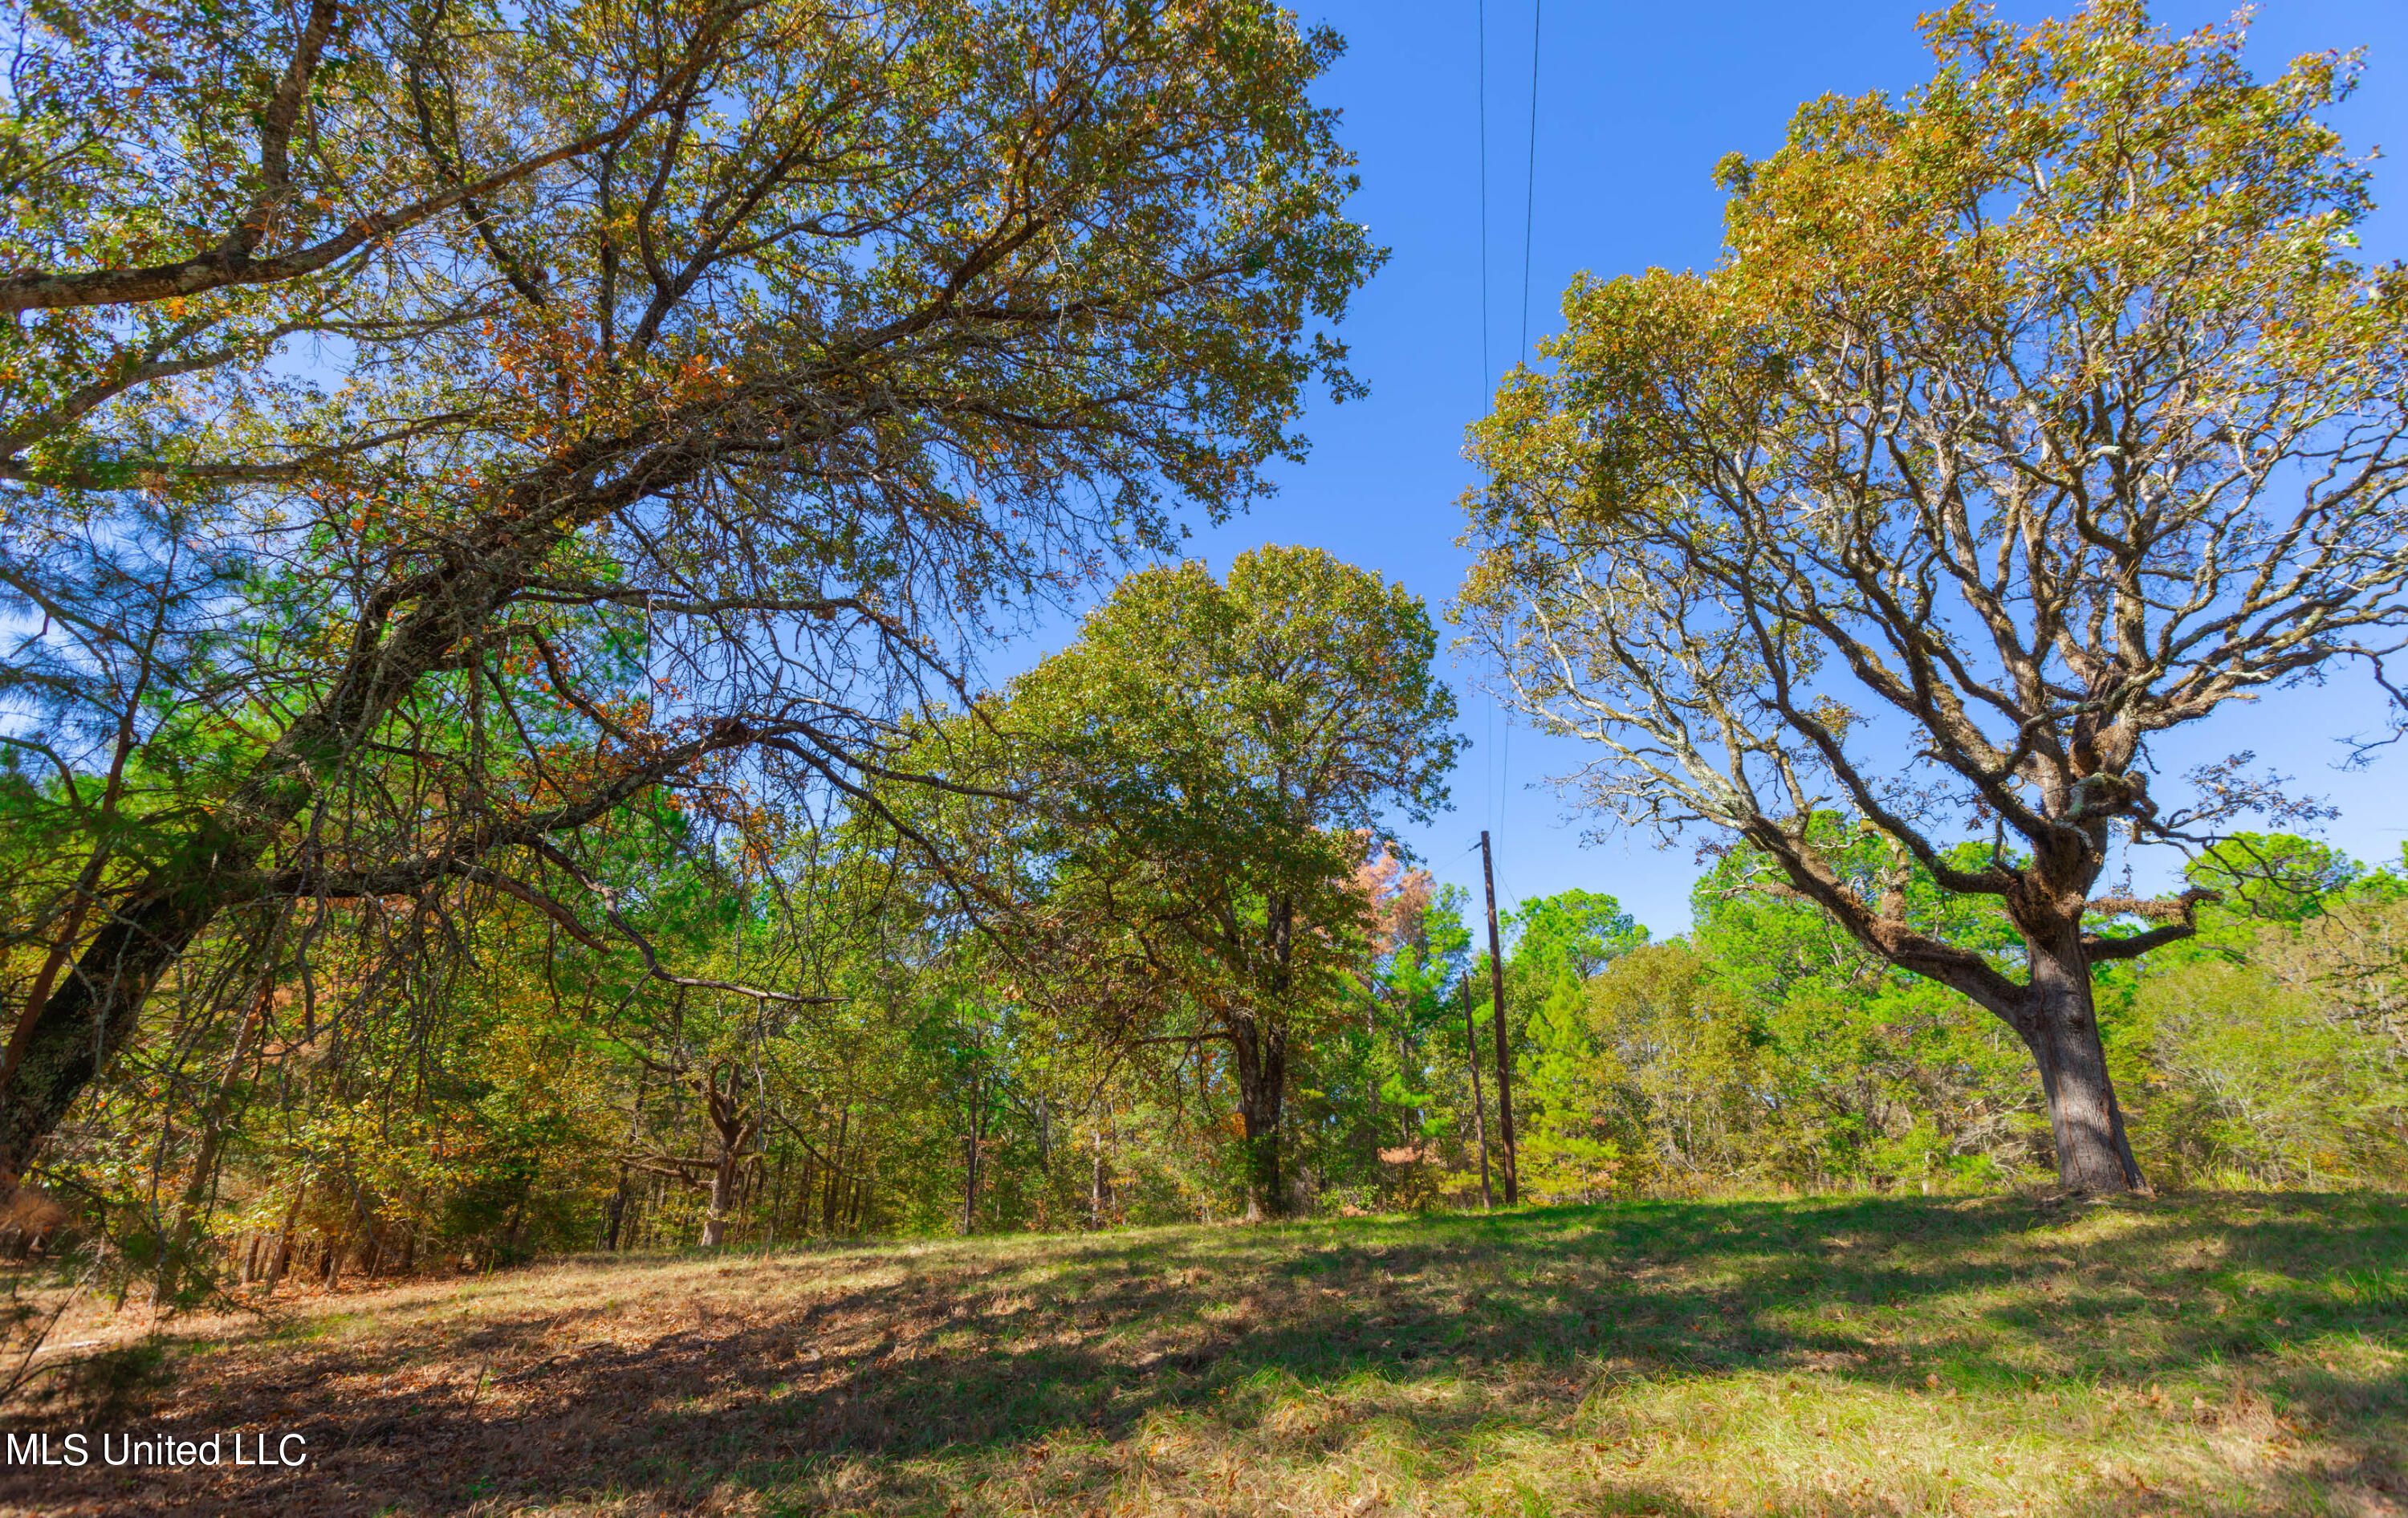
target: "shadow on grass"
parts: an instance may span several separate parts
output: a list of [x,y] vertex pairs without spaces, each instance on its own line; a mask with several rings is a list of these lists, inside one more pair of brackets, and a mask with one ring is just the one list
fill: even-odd
[[[2088,1239],[2086,1210],[2004,1198],[1619,1204],[1510,1214],[966,1243],[904,1254],[809,1253],[729,1263],[729,1290],[791,1291],[733,1320],[698,1309],[693,1326],[630,1348],[606,1342],[553,1353],[565,1317],[489,1301],[474,1332],[445,1341],[443,1384],[402,1384],[431,1346],[397,1338],[357,1345],[280,1344],[273,1360],[226,1367],[201,1411],[176,1420],[183,1438],[240,1425],[308,1434],[313,1465],[230,1486],[221,1472],[0,1471],[0,1499],[152,1511],[172,1505],[247,1511],[438,1511],[628,1500],[645,1511],[700,1506],[751,1492],[777,1511],[867,1507],[943,1512],[982,1482],[1039,1507],[1074,1511],[1145,1468],[1142,1431],[1170,1418],[1246,1449],[1294,1395],[1345,1391],[1309,1429],[1279,1431],[1283,1460],[1334,1457],[1375,1417],[1404,1431],[1429,1469],[1466,1469],[1500,1423],[1568,1439],[1584,1403],[1602,1388],[1775,1371],[1905,1395],[1981,1398],[2104,1386],[2184,1388],[2242,1368],[2355,1465],[2341,1476],[2407,1501],[2408,1387],[2341,1373],[2316,1346],[2349,1340],[2408,1349],[2408,1203],[2377,1197],[2224,1197],[2130,1203],[2112,1239]],[[1688,1512],[1676,1494],[1591,1474],[1582,1511]],[[897,1284],[809,1293],[812,1277],[867,1261],[907,1273]],[[642,1282],[644,1261],[599,1268],[591,1296]],[[330,1400],[318,1387],[335,1376],[383,1386]]]

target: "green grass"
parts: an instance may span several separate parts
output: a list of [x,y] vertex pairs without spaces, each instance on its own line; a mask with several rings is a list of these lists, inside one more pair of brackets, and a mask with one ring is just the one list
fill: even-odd
[[[417,1285],[287,1309],[323,1331],[228,1320],[186,1328],[216,1341],[145,1425],[301,1427],[322,1454],[308,1472],[240,1489],[245,1505],[394,1511],[1341,1513],[2408,1512],[2408,1203],[2384,1196],[2212,1196],[2054,1209],[2010,1197],[1636,1203],[1517,1213],[977,1240],[787,1253],[580,1261],[473,1281]],[[236,1497],[217,1475],[30,1477],[6,1472],[0,1497],[142,1507]]]

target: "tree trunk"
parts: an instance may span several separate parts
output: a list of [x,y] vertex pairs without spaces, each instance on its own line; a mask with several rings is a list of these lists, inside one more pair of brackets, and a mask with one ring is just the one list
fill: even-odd
[[[362,735],[490,621],[557,546],[613,506],[593,490],[571,510],[551,498],[589,463],[557,460],[514,485],[501,508],[437,568],[379,593],[374,616],[357,630],[325,696],[292,722],[221,804],[206,813],[140,885],[108,901],[108,917],[22,1037],[21,1058],[0,1081],[0,1185],[13,1186],[79,1094],[108,1065],[135,1030],[142,1006],[170,966],[229,906],[256,898],[256,882],[247,879]],[[671,472],[644,480],[647,490],[666,489]]]
[[1229,1026],[1233,1045],[1241,1124],[1246,1198],[1244,1219],[1250,1222],[1287,1215],[1291,1210],[1283,1174],[1282,1135],[1287,1053],[1287,998],[1293,984],[1294,900],[1282,895],[1269,902],[1268,913],[1272,1005],[1235,1018]]
[[1232,1028],[1243,1139],[1247,1222],[1287,1214],[1287,1196],[1282,1181],[1281,1125],[1283,1114],[1286,1067],[1285,1029],[1256,1020],[1240,1020]]
[[966,1163],[964,1209],[960,1231],[965,1238],[975,1233],[981,1155],[979,1137],[974,1127],[964,1138]]
[[789,1156],[781,1147],[775,1165],[769,1188],[769,1199],[767,1210],[767,1226],[766,1246],[774,1246],[779,1237],[785,1196]]
[[43,1140],[64,1119],[77,1096],[96,1077],[130,1036],[143,1002],[155,983],[218,909],[215,901],[158,896],[122,904],[85,949],[76,967],[50,996],[24,1038],[22,1055],[0,1095],[0,1184],[22,1179]]
[[827,1232],[833,1236],[840,1226],[839,1209],[840,1188],[850,1115],[848,1107],[840,1110],[838,1129],[828,1163],[828,1170],[825,1181],[823,1213]]
[[2028,938],[2031,977],[2027,1001],[2014,1023],[2036,1061],[2047,1101],[2061,1184],[2072,1191],[2113,1194],[2149,1190],[2133,1153],[2107,1066],[2099,1028],[2089,967],[2075,926],[2055,942]]
[[623,1164],[619,1183],[607,1203],[606,1221],[603,1241],[606,1251],[615,1253],[620,1250],[622,1229],[627,1204],[629,1188],[626,1168]]
[[960,1233],[966,1237],[975,1234],[978,1197],[982,1177],[983,1142],[986,1131],[983,1081],[974,1075],[970,1082],[967,1135],[965,1139],[966,1156],[965,1198]]
[[734,1204],[736,1187],[740,1167],[740,1155],[733,1147],[723,1144],[713,1174],[707,1214],[701,1239],[702,1247],[717,1248],[724,1243],[728,1217]]
[[758,1122],[741,1104],[741,1072],[730,1065],[724,1090],[720,1087],[717,1068],[707,1073],[703,1085],[706,1097],[706,1122],[718,1138],[718,1153],[712,1174],[709,1206],[701,1242],[705,1248],[717,1247],[725,1242],[727,1220],[737,1205],[738,1187]]
[[332,765],[375,715],[387,709],[497,603],[497,586],[484,574],[475,592],[428,598],[381,642],[362,639],[347,674],[325,701],[293,723],[221,806],[209,812],[142,885],[111,904],[108,917],[22,1038],[22,1057],[0,1085],[0,1178],[20,1178],[43,1141],[130,1036],[148,995],[195,938],[246,888],[243,879],[300,813],[312,793],[314,773]]
[[297,1186],[271,1259],[263,1295],[271,1295],[292,1265],[298,1220],[308,1186],[306,1181]]

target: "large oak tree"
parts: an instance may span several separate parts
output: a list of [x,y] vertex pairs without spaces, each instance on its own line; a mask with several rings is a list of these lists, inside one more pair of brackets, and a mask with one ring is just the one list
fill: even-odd
[[[2233,753],[2180,800],[2156,795],[2154,745],[2267,691],[2359,663],[2379,677],[2408,630],[2408,279],[2349,257],[2369,184],[2320,115],[2352,82],[2353,59],[2310,55],[2266,81],[2242,68],[2239,27],[2169,36],[2132,0],[2099,0],[2071,19],[2020,31],[1963,5],[1928,22],[1941,72],[1908,96],[1824,97],[1797,113],[1784,146],[1762,163],[1725,160],[1727,252],[1716,268],[1577,283],[1551,372],[1514,375],[1474,443],[1490,480],[1469,501],[1479,558],[1461,609],[1515,704],[1547,728],[1598,746],[1573,794],[1623,819],[1736,833],[1878,956],[1956,989],[2012,1025],[2039,1067],[2065,1184],[2114,1192],[2143,1185],[2101,1050],[2090,970],[2190,935],[2199,894],[2141,899],[2099,891],[2115,842],[2202,844],[2227,817],[2285,806]],[[2014,924],[2021,952],[1995,955],[1918,925],[1905,902],[1911,866],[1949,892],[1993,899]],[[1854,884],[1814,843],[1815,818],[1835,807],[1865,819],[1897,853],[1885,885]],[[1946,847],[1970,828],[2000,845],[1971,861]]]
[[1172,1049],[1198,1061],[1236,1096],[1248,1216],[1288,1212],[1284,1125],[1291,1068],[1315,1033],[1358,1004],[1369,922],[1356,870],[1383,846],[1398,816],[1423,820],[1445,804],[1444,778],[1458,749],[1452,691],[1431,672],[1437,636],[1418,597],[1319,550],[1270,546],[1239,554],[1223,582],[1194,562],[1133,574],[1085,621],[1080,638],[934,739],[982,758],[953,772],[980,775],[991,795],[927,795],[924,829],[941,855],[977,863],[957,886],[982,912],[1000,989],[1065,1019],[1072,1033],[1117,1056]]
[[57,196],[12,223],[5,351],[0,567],[17,628],[5,667],[10,840],[0,1175],[14,1176],[134,1029],[155,986],[213,945],[257,967],[231,980],[298,979],[326,931],[432,921],[464,891],[511,895],[592,950],[652,958],[635,886],[607,880],[579,840],[640,803],[741,832],[776,809],[859,803],[893,757],[896,716],[957,691],[961,656],[1006,607],[1084,581],[1126,546],[1165,542],[1174,502],[1226,514],[1264,492],[1263,463],[1297,453],[1301,390],[1354,387],[1326,328],[1379,256],[1341,211],[1349,162],[1306,93],[1339,44],[1252,0],[909,1],[874,7],[687,3],[389,8],[329,3],[229,20],[236,41],[135,7],[21,11],[22,117],[7,165],[19,191]]

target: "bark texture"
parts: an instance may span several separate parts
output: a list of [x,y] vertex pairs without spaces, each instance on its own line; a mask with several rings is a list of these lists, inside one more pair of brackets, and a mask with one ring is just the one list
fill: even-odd
[[1245,1156],[1247,1221],[1285,1216],[1289,1210],[1283,1159],[1283,1122],[1288,1055],[1288,1030],[1281,1024],[1248,1019],[1233,1024],[1232,1037]]
[[2108,1067],[2098,1021],[2090,967],[2076,936],[2075,941],[2030,945],[2031,978],[2022,1005],[2009,1020],[2033,1055],[2047,1103],[2061,1184],[2071,1190],[2101,1194],[2149,1189],[2132,1151]]

